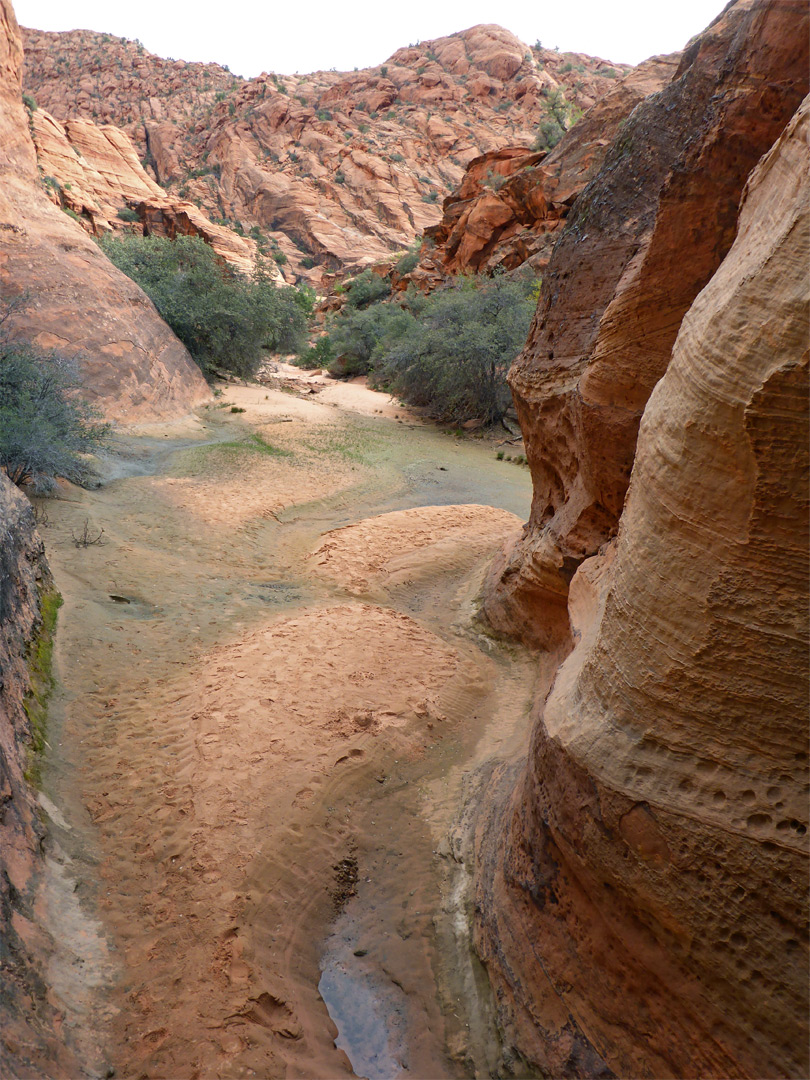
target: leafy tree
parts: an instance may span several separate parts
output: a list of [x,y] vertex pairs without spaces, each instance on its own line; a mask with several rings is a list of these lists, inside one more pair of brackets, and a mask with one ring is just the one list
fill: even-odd
[[206,376],[211,377],[219,367],[245,378],[253,377],[268,351],[294,352],[303,344],[308,301],[291,288],[278,288],[261,268],[251,280],[222,265],[211,247],[198,237],[165,238],[132,236],[119,239],[103,237],[101,247],[115,265],[140,285],[154,303],[160,314],[185,345]]
[[430,416],[446,422],[458,422],[475,417],[490,423],[501,419],[512,400],[505,378],[509,367],[525,341],[535,306],[530,282],[497,279],[468,280],[432,295],[419,316],[415,317],[401,337],[384,348],[373,376],[375,382],[386,387],[409,403],[425,407]]
[[0,319],[0,466],[15,484],[24,485],[35,494],[44,494],[54,489],[56,477],[63,477],[81,485],[91,482],[96,475],[85,455],[101,446],[109,436],[110,426],[100,421],[98,412],[80,395],[80,383],[76,364],[22,342],[11,342],[1,328],[11,311],[8,305]]
[[449,423],[475,418],[494,423],[503,416],[511,400],[505,374],[525,340],[537,300],[535,279],[508,280],[499,277],[491,279],[467,278],[427,296],[411,288],[395,303],[375,303],[361,310],[347,306],[327,324],[327,333],[298,361],[304,366],[325,366],[335,375],[368,374],[373,385],[390,391],[409,403],[424,407],[429,416]]

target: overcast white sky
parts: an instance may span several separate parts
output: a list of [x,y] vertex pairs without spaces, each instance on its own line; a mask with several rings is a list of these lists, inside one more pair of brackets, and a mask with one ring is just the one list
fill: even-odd
[[726,0],[456,0],[290,0],[282,2],[248,0],[200,1],[192,5],[152,0],[113,5],[107,0],[13,0],[19,23],[43,30],[89,29],[141,40],[148,50],[159,55],[189,61],[214,61],[228,66],[235,74],[252,77],[266,70],[286,74],[332,68],[342,71],[381,64],[398,47],[462,30],[478,23],[499,23],[530,45],[539,39],[545,47],[589,53],[612,61],[635,64],[653,54],[679,50],[723,9]]

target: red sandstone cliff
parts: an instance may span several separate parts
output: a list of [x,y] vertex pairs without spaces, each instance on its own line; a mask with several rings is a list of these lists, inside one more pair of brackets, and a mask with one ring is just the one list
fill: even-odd
[[0,1072],[4,1076],[74,1076],[79,1067],[62,1041],[55,1038],[62,1014],[45,980],[44,967],[50,944],[35,910],[37,875],[41,866],[43,830],[39,818],[36,793],[25,778],[34,731],[23,703],[31,690],[29,658],[42,627],[42,597],[54,588],[29,501],[16,490],[0,469],[0,981],[0,1011],[2,1015],[2,1037],[0,1041]]
[[86,395],[98,403],[112,419],[160,418],[181,414],[209,395],[206,384],[184,347],[161,320],[150,301],[138,287],[111,265],[80,226],[49,200],[40,182],[34,147],[21,97],[22,48],[14,13],[8,0],[0,0],[0,291],[4,297],[27,292],[32,300],[27,310],[14,320],[14,331],[46,347],[58,348],[64,355],[77,357],[84,378]]
[[471,161],[458,188],[444,201],[442,221],[426,230],[419,266],[406,278],[420,288],[431,289],[446,278],[461,273],[488,273],[513,270],[526,262],[538,273],[546,269],[553,246],[575,199],[598,170],[621,123],[645,97],[663,88],[677,71],[680,54],[652,58],[629,73],[601,97],[551,151],[532,151],[527,147],[509,146],[495,150]]
[[528,528],[495,572],[485,611],[494,626],[539,645],[552,645],[568,638],[567,591],[575,567],[615,534],[628,483],[640,417],[654,385],[666,369],[682,317],[719,264],[734,239],[740,195],[748,173],[780,133],[801,100],[808,82],[807,6],[800,0],[737,0],[685,52],[676,77],[665,89],[643,102],[624,123],[599,172],[578,199],[552,256],[528,342],[509,375],[535,488]]
[[685,318],[667,371],[645,411],[628,498],[617,541],[580,566],[571,586],[571,616],[577,639],[537,720],[527,769],[501,822],[492,814],[479,873],[480,946],[494,976],[513,1037],[528,1056],[556,1075],[593,1075],[605,1066],[620,1076],[808,1076],[806,643],[807,639],[808,256],[810,252],[810,180],[806,152],[808,102],[756,170],[746,190],[737,241]]
[[117,125],[132,139],[153,174],[172,199],[188,199],[214,219],[258,235],[261,244],[287,258],[286,272],[320,280],[321,272],[373,262],[402,249],[440,218],[441,199],[458,185],[470,160],[508,144],[531,143],[558,92],[570,123],[573,107],[587,109],[629,69],[590,57],[530,48],[499,26],[486,25],[396,51],[383,65],[353,73],[321,72],[303,76],[264,75],[252,80],[237,79],[221,67],[165,60],[145,52],[137,43],[85,31],[56,34],[25,30],[26,90],[63,125],[76,118]]
[[[727,209],[735,166],[742,168],[758,125],[772,122],[806,84],[806,6],[764,1],[732,6],[692,45],[677,82],[635,113],[575,212],[554,257],[532,337],[513,375],[539,500],[511,574],[496,580],[490,610],[528,625],[528,637],[573,650],[559,667],[547,699],[539,704],[526,768],[497,770],[477,824],[477,945],[493,979],[508,1044],[554,1076],[804,1077],[808,1075],[808,761],[806,700],[808,627],[808,357],[810,186],[807,153],[810,100],[806,100],[745,184],[739,218]],[[677,88],[697,90],[709,63],[702,115],[713,123],[673,167],[667,164],[666,110]],[[549,589],[536,569],[551,549],[572,585]],[[632,198],[633,179],[652,183],[664,174],[655,214]],[[730,250],[681,319],[685,293],[730,243]],[[588,512],[596,474],[613,494],[600,515]],[[633,462],[629,489],[608,486],[622,461]],[[643,412],[640,434],[622,442],[629,416]],[[534,561],[534,590],[521,559]],[[778,84],[791,71],[797,85]]]
[[[80,224],[92,235],[97,236],[110,231],[136,231],[159,236],[195,235],[205,239],[221,259],[240,272],[251,275],[256,267],[257,244],[224,226],[213,223],[191,202],[169,196],[144,169],[128,136],[113,125],[98,126],[91,121],[75,119],[62,125],[43,109],[37,108],[29,112],[29,123],[36,150],[38,168],[44,188],[52,202],[77,216]],[[279,283],[284,283],[281,273],[270,260],[264,267]]]

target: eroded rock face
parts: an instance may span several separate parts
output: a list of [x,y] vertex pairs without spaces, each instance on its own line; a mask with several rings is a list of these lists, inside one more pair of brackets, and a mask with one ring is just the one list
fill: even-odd
[[665,371],[682,317],[734,241],[740,192],[751,169],[772,144],[801,101],[808,79],[807,6],[799,0],[741,0],[728,8],[686,49],[673,82],[641,104],[624,123],[600,170],[576,202],[549,264],[537,313],[526,347],[513,366],[510,379],[535,487],[528,530],[496,568],[485,612],[495,627],[543,646],[556,645],[568,636],[567,591],[575,567],[615,534],[627,489],[640,418],[652,389]]
[[320,72],[304,76],[263,75],[250,81],[236,78],[217,65],[186,64],[153,56],[136,43],[84,30],[55,35],[26,29],[26,89],[65,126],[75,116],[123,129],[171,198],[194,202],[203,212],[258,231],[260,244],[285,255],[288,278],[301,274],[318,283],[325,272],[371,264],[400,251],[441,217],[441,199],[459,184],[469,161],[506,145],[530,144],[555,92],[584,111],[630,69],[588,56],[530,48],[498,25],[483,25],[397,51],[382,65],[354,73]]
[[114,419],[154,419],[181,415],[209,395],[204,379],[181,343],[162,321],[143,291],[111,265],[81,227],[48,199],[39,178],[34,147],[21,97],[21,45],[15,17],[9,0],[0,0],[0,292],[5,297],[28,293],[31,301],[26,311],[15,316],[12,329],[19,335],[79,360],[86,395]]
[[61,1013],[44,979],[44,960],[50,943],[35,913],[37,871],[40,865],[43,830],[40,824],[35,792],[25,778],[33,733],[32,725],[23,703],[30,690],[29,655],[42,626],[41,599],[54,588],[29,501],[15,489],[0,469],[0,967],[2,971],[0,990],[3,1036],[0,1040],[0,1070],[4,1076],[70,1076],[79,1073],[77,1062],[55,1036]]
[[570,613],[576,642],[537,718],[528,764],[504,813],[491,812],[481,831],[478,889],[479,945],[495,981],[510,1036],[525,1055],[555,1076],[808,1076],[808,767],[806,715],[808,620],[808,257],[810,253],[810,177],[807,154],[809,98],[747,183],[734,247],[683,320],[668,369],[646,407],[620,532],[601,554],[581,563],[570,588]]
[[[114,231],[131,231],[174,238],[178,235],[201,236],[223,261],[244,274],[252,274],[256,267],[256,244],[226,227],[212,223],[194,203],[169,196],[144,169],[127,134],[113,125],[98,126],[90,120],[74,119],[62,125],[43,109],[37,108],[30,113],[30,126],[36,149],[38,166],[46,192],[56,205],[68,209],[78,216],[79,223],[93,235]],[[268,261],[265,270],[280,284],[283,278],[275,263]],[[124,224],[132,219],[138,224]]]
[[600,166],[619,125],[644,98],[666,86],[677,70],[680,54],[650,58],[619,81],[563,137],[552,151],[533,152],[527,147],[503,147],[471,161],[457,190],[443,202],[443,216],[438,225],[428,228],[418,267],[407,278],[420,288],[431,288],[448,277],[464,273],[489,273],[513,270],[527,262],[535,271],[543,272],[573,202]]

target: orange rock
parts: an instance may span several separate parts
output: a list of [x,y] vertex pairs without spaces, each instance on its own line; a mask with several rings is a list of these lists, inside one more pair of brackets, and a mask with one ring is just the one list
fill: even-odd
[[[716,269],[735,237],[738,201],[748,173],[777,137],[802,98],[808,79],[807,8],[803,3],[744,0],[727,9],[685,52],[675,79],[666,88],[639,105],[623,125],[595,179],[574,205],[544,278],[542,295],[527,344],[509,374],[535,488],[529,527],[492,580],[485,611],[496,627],[535,642],[566,635],[564,603],[570,577],[578,563],[615,535],[627,488],[640,418],[653,387],[665,371],[682,317]],[[560,619],[551,621],[543,614],[545,597]],[[564,191],[569,187],[562,164],[559,181]]]
[[80,30],[58,35],[26,30],[26,87],[62,125],[74,117],[117,126],[126,133],[164,186],[171,205],[190,200],[208,217],[227,218],[276,239],[288,260],[286,271],[320,283],[328,273],[343,268],[354,270],[399,252],[440,219],[441,200],[457,186],[469,161],[504,145],[531,142],[540,112],[538,95],[542,88],[563,89],[570,100],[586,107],[614,85],[608,62],[581,55],[531,49],[500,26],[485,25],[397,51],[383,66],[352,73],[322,72],[304,76],[263,76],[248,81],[235,78],[218,66],[165,61],[146,52],[134,42]]
[[151,419],[181,415],[209,395],[208,387],[184,347],[163,322],[142,290],[111,265],[79,225],[49,200],[38,173],[34,147],[21,97],[21,47],[18,27],[9,0],[0,0],[0,284],[5,297],[28,292],[31,302],[27,310],[14,317],[11,331],[78,360],[86,393],[109,417],[122,420]]
[[[526,773],[479,827],[479,947],[494,980],[508,1043],[552,1076],[804,1077],[808,1075],[807,751],[808,559],[808,362],[810,175],[806,151],[810,114],[808,98],[745,188],[736,241],[683,320],[669,366],[646,407],[618,539],[581,564],[570,586],[571,618],[577,646],[560,668],[536,724]],[[754,16],[756,38],[774,43],[774,34]]]
[[[0,812],[0,932],[3,942],[2,1062],[6,1076],[49,1075],[59,1079],[78,1075],[81,1069],[72,1052],[57,1035],[62,1018],[52,995],[43,993],[44,959],[53,951],[53,942],[39,924],[35,908],[44,834],[35,790],[26,778],[34,727],[23,703],[31,688],[30,656],[42,627],[42,593],[53,589],[53,582],[29,500],[16,489],[0,469],[0,595],[3,599],[0,626]],[[6,9],[0,5],[0,66],[4,75],[8,70],[10,25]]]
[[564,137],[552,152],[534,152],[524,146],[506,146],[469,160],[461,185],[444,201],[442,221],[425,231],[431,245],[423,250],[421,262],[401,287],[412,281],[421,288],[433,288],[436,282],[460,273],[490,273],[497,269],[513,270],[527,261],[538,272],[547,265],[559,223],[567,216],[571,205],[601,164],[619,125],[643,99],[669,83],[677,68],[679,55],[651,58],[620,80]]

